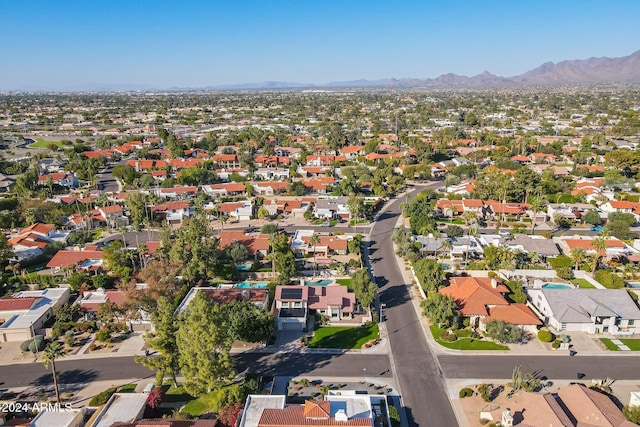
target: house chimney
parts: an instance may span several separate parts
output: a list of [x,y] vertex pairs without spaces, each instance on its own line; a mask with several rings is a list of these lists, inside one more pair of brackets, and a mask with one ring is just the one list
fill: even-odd
[[491,278],[491,285],[493,289],[497,288],[497,280],[495,278]]
[[344,409],[339,409],[335,414],[335,420],[338,422],[346,422],[348,421],[348,417]]
[[513,425],[513,417],[510,413],[510,411],[507,407],[507,409],[503,411],[501,421],[501,426],[508,427],[512,427]]

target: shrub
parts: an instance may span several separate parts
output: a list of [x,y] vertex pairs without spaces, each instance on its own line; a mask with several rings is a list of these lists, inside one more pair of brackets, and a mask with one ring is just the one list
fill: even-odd
[[392,405],[388,407],[389,411],[389,416],[391,420],[392,427],[400,426],[401,425],[400,416],[397,408],[396,407]]
[[538,333],[538,339],[542,342],[547,342],[545,343],[551,342],[555,339],[554,335],[549,331],[545,330],[540,330]]
[[108,328],[104,328],[104,329],[99,330],[95,335],[96,340],[102,342],[110,342],[111,340],[111,333],[109,329]]
[[473,395],[473,390],[469,388],[464,388],[460,390],[459,394],[459,398],[463,398],[470,397]]
[[624,281],[621,277],[616,274],[609,271],[603,270],[598,270],[595,274],[594,278],[606,288],[611,289],[619,289],[624,287]]
[[21,343],[20,348],[22,352],[30,351],[34,353],[41,351],[43,351],[46,346],[46,343],[42,335],[37,335],[32,338],[28,340]]
[[116,392],[116,388],[114,387],[113,387],[99,393],[92,398],[87,406],[94,407],[100,406],[106,404],[110,397]]
[[561,344],[560,340],[555,340],[552,344],[552,348],[555,349],[559,349]]
[[489,271],[488,273],[488,277],[490,278],[494,278],[497,277],[497,273],[493,271]]
[[478,391],[483,401],[488,402],[492,401],[491,400],[493,390],[493,386],[490,384],[482,384],[478,387]]
[[446,330],[441,333],[440,338],[442,341],[447,342],[452,342],[456,341],[458,337],[456,336],[455,332],[454,332],[450,330]]

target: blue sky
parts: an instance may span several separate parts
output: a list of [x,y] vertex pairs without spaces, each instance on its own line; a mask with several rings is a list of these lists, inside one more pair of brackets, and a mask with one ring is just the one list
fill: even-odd
[[471,76],[487,70],[501,76],[518,75],[545,62],[603,56],[616,57],[628,55],[640,49],[640,0],[595,1],[591,0],[481,1],[368,1],[346,0],[251,1],[233,0],[180,1],[112,0],[98,1],[52,0],[0,1],[0,90],[40,89],[63,90],[96,84],[123,85],[143,85],[156,88],[185,87],[268,81],[319,83],[348,80],[414,77],[427,78],[450,72]]

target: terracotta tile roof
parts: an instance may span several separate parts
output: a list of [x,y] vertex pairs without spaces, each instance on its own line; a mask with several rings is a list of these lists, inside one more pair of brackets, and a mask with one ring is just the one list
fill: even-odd
[[338,421],[334,418],[321,416],[321,412],[315,409],[313,413],[319,417],[305,417],[306,405],[295,406],[288,406],[282,409],[264,409],[262,414],[258,423],[258,427],[288,427],[311,426],[372,426],[372,421],[368,418],[351,418],[346,421]]
[[23,298],[4,298],[0,299],[0,311],[9,311],[28,310],[40,299],[33,297],[27,297]]
[[340,149],[340,153],[344,154],[349,153],[356,153],[362,150],[363,150],[364,146],[362,145],[359,145],[355,146],[350,146],[344,147]]
[[87,260],[94,259],[103,259],[104,253],[101,251],[85,249],[84,251],[62,250],[56,253],[52,259],[47,263],[47,267],[69,267]]
[[242,183],[228,183],[224,184],[214,184],[210,186],[212,189],[225,190],[228,192],[245,192],[246,188],[244,184]]
[[231,161],[237,161],[238,159],[237,155],[233,154],[218,154],[214,155],[213,160],[215,162],[222,161],[226,162]]
[[112,214],[121,213],[123,212],[123,208],[119,205],[111,205],[113,206],[108,206],[100,207],[96,210],[98,210],[104,215],[108,215]]
[[32,232],[39,234],[43,234],[46,235],[57,227],[53,224],[44,224],[39,222],[24,228],[18,232],[18,235],[26,234]]
[[518,304],[514,304],[495,306],[490,306],[488,310],[488,318],[495,320],[502,320],[502,321],[518,325],[541,325],[542,323],[532,310],[524,304],[516,303]]
[[509,292],[509,289],[497,279],[470,277],[453,277],[449,279],[450,285],[439,290],[441,294],[450,296],[455,300],[461,313],[466,316],[478,315],[483,316],[488,314],[487,306],[494,305],[507,305],[508,303],[502,294]]

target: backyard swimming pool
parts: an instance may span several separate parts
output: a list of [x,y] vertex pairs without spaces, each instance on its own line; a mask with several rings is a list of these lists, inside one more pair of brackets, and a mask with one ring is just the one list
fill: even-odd
[[574,286],[566,284],[552,283],[549,283],[542,285],[542,288],[547,289],[574,289]]
[[248,282],[243,282],[236,285],[234,286],[237,288],[247,289],[251,288],[258,289],[263,289],[267,288],[267,282],[256,282],[252,283]]
[[236,265],[236,270],[243,271],[247,271],[251,270],[251,265],[249,264],[239,264],[241,265]]
[[326,286],[331,284],[335,282],[332,280],[318,280],[320,281],[305,282],[305,285],[308,286]]

